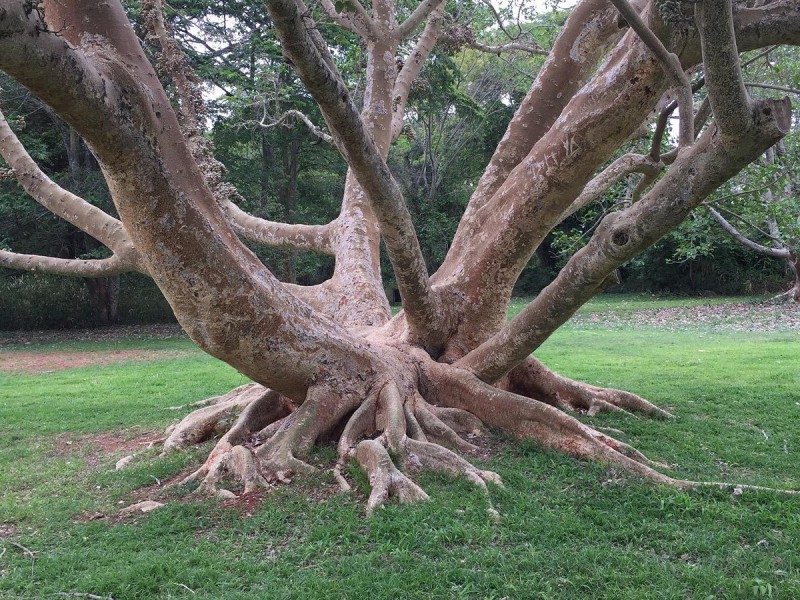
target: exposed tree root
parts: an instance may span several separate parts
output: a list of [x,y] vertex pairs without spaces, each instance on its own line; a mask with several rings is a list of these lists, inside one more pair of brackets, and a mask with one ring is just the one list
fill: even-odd
[[266,388],[254,383],[250,383],[236,388],[224,396],[208,399],[210,405],[195,411],[186,417],[172,429],[164,445],[164,451],[178,450],[204,441],[212,436],[224,425],[224,421],[229,419],[255,401],[270,393]]
[[800,303],[800,286],[796,286],[764,301],[764,304],[773,305],[789,304]]
[[637,395],[621,390],[598,387],[569,379],[553,372],[535,358],[530,357],[510,372],[505,387],[510,391],[545,402],[553,406],[565,410],[586,412],[590,417],[604,411],[621,411],[631,413],[641,413],[671,419],[671,414]]
[[[338,459],[332,473],[344,492],[352,488],[342,472],[346,461],[353,458],[367,474],[371,489],[367,506],[367,515],[392,498],[404,503],[426,500],[429,496],[411,479],[415,472],[431,470],[472,481],[490,500],[487,482],[503,486],[498,474],[479,469],[460,455],[474,452],[478,448],[464,437],[479,435],[485,425],[501,428],[519,437],[535,439],[544,446],[581,459],[613,465],[657,483],[683,488],[706,487],[741,490],[769,490],[763,487],[676,479],[657,471],[670,466],[651,460],[630,446],[578,421],[563,410],[633,410],[659,416],[670,415],[637,396],[614,390],[604,390],[562,378],[532,359],[497,387],[484,382],[467,371],[443,363],[420,363],[416,378],[385,378],[371,386],[364,399],[335,393],[323,386],[312,387],[299,407],[277,393],[258,386],[243,386],[185,418],[164,446],[177,449],[219,430],[221,422],[239,410],[239,416],[217,443],[203,466],[186,480],[200,482],[199,493],[227,498],[235,494],[219,486],[225,480],[231,480],[246,493],[280,482],[288,482],[294,474],[312,472],[315,468],[303,461],[315,443],[338,431]],[[545,402],[504,388],[529,392],[550,391]],[[498,515],[489,503],[489,513]]]
[[504,429],[519,437],[536,439],[545,447],[560,451],[580,459],[612,464],[659,483],[675,485],[675,480],[655,470],[653,466],[666,466],[648,459],[637,450],[582,423],[573,417],[548,404],[494,387],[479,380],[470,373],[453,368],[433,365],[428,380],[433,387],[439,404],[468,411],[475,415],[488,425]]
[[416,484],[408,478],[396,468],[384,446],[375,440],[364,440],[356,446],[354,457],[367,474],[370,482],[371,491],[366,509],[367,517],[371,516],[377,508],[383,504],[391,497],[395,497],[402,503],[410,503],[429,499],[428,495]]

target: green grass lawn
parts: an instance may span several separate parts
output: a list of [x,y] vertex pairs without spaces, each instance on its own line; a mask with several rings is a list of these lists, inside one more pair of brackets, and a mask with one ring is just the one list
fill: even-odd
[[[339,495],[328,471],[273,490],[249,517],[216,501],[196,499],[185,490],[170,491],[167,507],[132,519],[117,519],[119,508],[143,497],[144,490],[198,464],[210,446],[159,459],[158,449],[141,450],[128,470],[114,471],[114,462],[130,451],[103,452],[99,439],[123,440],[160,430],[188,412],[166,410],[243,384],[242,376],[210,357],[195,353],[151,362],[88,367],[35,375],[0,375],[0,598],[58,598],[60,593],[92,594],[117,600],[162,598],[231,599],[584,598],[634,599],[653,598],[800,598],[800,497],[768,492],[733,494],[729,490],[680,491],[654,486],[601,466],[577,462],[523,442],[496,437],[494,456],[480,465],[501,473],[507,488],[490,490],[500,521],[488,518],[486,500],[465,481],[422,475],[419,480],[433,501],[411,507],[390,505],[366,521],[364,479],[352,470],[361,488],[352,494]],[[800,334],[793,330],[718,333],[704,325],[675,332],[652,326],[606,328],[578,323],[561,328],[536,354],[550,366],[567,375],[596,384],[626,388],[672,410],[678,418],[669,422],[604,414],[590,423],[625,431],[620,437],[652,457],[673,465],[673,476],[800,489]],[[583,311],[602,314],[679,306],[672,300],[603,297]],[[125,349],[187,349],[185,339],[123,341]],[[24,350],[91,349],[86,344],[27,346]],[[328,465],[333,451],[323,447],[311,461]],[[33,551],[33,560],[11,541]]]

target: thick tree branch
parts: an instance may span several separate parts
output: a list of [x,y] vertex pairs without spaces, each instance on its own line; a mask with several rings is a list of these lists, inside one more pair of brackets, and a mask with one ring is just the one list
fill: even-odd
[[705,77],[715,121],[723,137],[729,137],[734,141],[738,138],[742,127],[751,124],[752,103],[743,81],[733,22],[732,2],[728,0],[705,0],[695,5],[695,12],[698,29],[700,33]]
[[421,24],[438,9],[440,14],[443,12],[444,0],[423,0],[418,5],[411,15],[396,28],[394,33],[396,41],[401,42],[411,35],[417,27]]
[[[99,1],[89,2],[45,2],[47,18],[64,25],[62,37],[34,33],[43,24],[25,16],[22,4],[1,0],[7,17],[0,21],[0,68],[29,88],[81,134],[100,163],[117,209],[149,272],[169,302],[182,327],[200,347],[255,380],[302,404],[315,381],[327,381],[332,391],[344,380],[353,381],[373,371],[374,354],[341,326],[320,315],[290,293],[235,235],[191,154],[169,100],[145,55],[120,2]],[[74,58],[91,55],[91,61]]]
[[373,20],[361,3],[357,0],[351,0],[350,4],[353,6],[354,12],[344,11],[338,12],[331,0],[320,0],[321,5],[325,11],[338,25],[355,33],[365,39],[376,39],[379,35]]
[[626,0],[610,0],[631,27],[658,59],[668,76],[672,80],[679,105],[680,119],[679,145],[683,147],[691,145],[694,140],[693,108],[691,83],[685,73],[678,57],[667,50],[659,39]]
[[164,74],[171,78],[174,83],[184,132],[188,138],[201,134],[202,126],[200,122],[205,115],[205,105],[200,87],[200,81],[194,72],[186,55],[168,30],[164,20],[164,6],[162,0],[144,0],[141,5],[145,23],[149,31],[148,37],[157,42],[161,48],[161,55],[156,66]]
[[408,210],[398,184],[394,179],[358,112],[343,81],[327,63],[307,29],[315,27],[310,21],[307,25],[293,0],[268,0],[268,8],[276,28],[283,40],[284,52],[290,57],[302,81],[319,105],[327,122],[358,181],[368,198],[378,220],[395,273],[413,338],[421,341],[426,346],[438,347],[444,340],[442,316],[438,301],[432,293],[425,264]]
[[249,214],[242,210],[232,202],[223,203],[223,209],[229,217],[237,233],[247,239],[271,247],[279,247],[318,252],[326,254],[333,254],[331,243],[331,230],[332,224],[320,225],[290,224],[269,221]]
[[650,156],[628,153],[619,158],[591,180],[578,197],[562,214],[561,221],[583,208],[601,196],[613,185],[631,173],[638,172],[646,175],[658,174],[665,166],[657,160],[653,160]]
[[396,139],[402,129],[406,105],[412,84],[419,74],[424,64],[437,41],[441,32],[441,22],[444,12],[444,2],[441,2],[434,10],[413,50],[404,62],[395,82],[392,94],[392,140]]
[[800,45],[800,8],[795,0],[778,0],[757,8],[738,8],[733,18],[736,32],[738,51],[756,50],[772,45],[788,44]]
[[[650,156],[655,160],[659,160],[661,149],[660,150],[661,142],[666,131],[669,119],[676,108],[678,108],[678,101],[674,100],[661,111],[657,120],[655,131],[652,138]],[[693,116],[693,135],[697,136],[700,130],[705,122],[705,118],[698,118],[702,116],[699,109]],[[705,79],[701,76],[691,87],[691,92],[694,93],[700,90],[705,85]]]
[[29,195],[46,209],[80,229],[120,255],[117,260],[123,263],[124,270],[136,270],[143,271],[144,267],[122,223],[98,208],[59,186],[44,174],[27,152],[8,124],[2,112],[0,112],[0,154],[9,166],[13,174]]
[[669,171],[645,197],[624,211],[608,215],[598,228],[589,243],[574,255],[552,283],[545,288],[531,303],[495,335],[455,364],[474,371],[484,381],[495,382],[533,351],[600,289],[604,281],[613,270],[652,244],[678,224],[715,189],[755,159],[784,136],[791,125],[791,106],[788,100],[758,102],[752,118],[741,129],[736,142],[719,140],[713,130],[707,130],[693,146],[681,153]]
[[[225,169],[213,155],[212,147],[203,134],[203,120],[206,110],[199,83],[186,55],[169,32],[164,21],[162,0],[147,0],[143,5],[143,13],[152,37],[161,47],[162,54],[158,64],[160,69],[174,81],[181,111],[181,127],[194,157],[202,168],[205,180],[212,189],[220,205],[229,217],[236,232],[249,240],[272,247],[287,247],[331,254],[329,227],[322,226],[293,225],[273,222],[248,214],[236,204],[243,200],[235,188],[224,180]],[[290,115],[299,118],[317,135],[326,141],[332,141],[332,138],[314,126],[308,118],[299,111],[287,111],[279,122],[271,125],[258,124],[268,128],[279,124]]]
[[618,11],[605,0],[583,0],[571,12],[551,52],[538,74],[534,83],[514,116],[471,197],[445,261],[433,279],[437,283],[461,268],[465,254],[482,230],[485,219],[480,218],[480,211],[493,197],[512,172],[556,121],[569,101],[594,73],[598,62],[607,51],[624,33],[617,25]]
[[742,244],[755,251],[765,255],[777,258],[788,258],[790,254],[789,250],[785,248],[773,248],[761,245],[749,239],[741,233],[716,210],[712,206],[707,206],[707,208],[712,215],[728,234]]
[[0,267],[19,270],[89,278],[107,277],[135,270],[131,264],[117,256],[104,259],[85,260],[77,259],[62,259],[37,255],[21,254],[0,249]]

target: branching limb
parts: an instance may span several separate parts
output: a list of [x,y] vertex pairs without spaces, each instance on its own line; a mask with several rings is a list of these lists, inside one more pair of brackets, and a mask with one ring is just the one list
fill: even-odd
[[480,211],[493,198],[512,172],[531,151],[534,146],[551,128],[576,92],[590,79],[602,57],[611,45],[621,38],[623,33],[617,25],[618,11],[605,0],[582,0],[571,12],[551,52],[537,75],[536,80],[515,114],[471,197],[445,261],[433,279],[437,282],[462,268],[464,256],[472,248],[473,240],[478,237],[485,222]]
[[440,348],[444,341],[444,325],[438,299],[432,292],[425,263],[408,209],[399,186],[391,174],[358,112],[341,77],[329,66],[310,32],[314,23],[305,23],[295,2],[288,0],[269,0],[267,6],[284,43],[284,50],[291,59],[306,87],[320,106],[327,122],[357,179],[367,196],[378,220],[395,273],[409,324],[411,336],[432,349]]
[[[667,128],[667,124],[672,114],[679,104],[677,100],[673,101],[662,110],[657,120],[655,131],[652,138],[650,156],[655,160],[660,160],[661,144],[662,140]],[[694,124],[694,136],[697,136],[705,123],[705,119],[703,113],[698,109],[693,118]],[[699,91],[705,83],[704,77],[700,77],[691,87],[692,93]]]
[[751,162],[784,136],[790,125],[790,104],[786,101],[762,101],[748,123],[740,127],[735,143],[719,143],[714,131],[707,130],[693,146],[681,154],[665,176],[644,198],[624,211],[608,215],[597,229],[589,243],[574,255],[552,283],[548,286],[522,311],[495,335],[455,363],[474,372],[484,381],[495,381],[524,359],[600,289],[604,280],[614,269],[649,246],[676,226],[718,186]]
[[[12,170],[14,175],[29,195],[46,209],[93,237],[114,251],[119,251],[132,256],[135,252],[122,223],[105,212],[59,186],[44,174],[26,150],[10,127],[4,115],[0,111],[0,154]],[[138,262],[131,256],[131,262]]]
[[562,221],[579,210],[585,207],[605,193],[610,187],[631,173],[638,172],[646,175],[651,174],[657,175],[665,166],[658,159],[654,160],[651,156],[628,153],[617,159],[588,183],[578,198],[565,210],[560,219]]
[[414,48],[403,64],[395,82],[392,94],[392,139],[396,139],[402,130],[405,108],[412,85],[417,77],[440,35],[441,31],[441,23],[444,12],[444,4],[442,0],[433,10],[427,23]]
[[361,3],[357,0],[351,0],[350,4],[353,6],[354,12],[344,11],[340,12],[336,10],[334,3],[330,0],[319,0],[327,15],[334,20],[338,25],[355,33],[364,39],[376,39],[379,35],[373,20]]
[[408,18],[396,28],[394,33],[396,41],[400,42],[409,37],[414,31],[421,24],[436,11],[441,15],[443,11],[444,4],[444,0],[422,0]]
[[278,126],[287,124],[290,118],[295,118],[303,122],[311,133],[325,142],[333,145],[335,140],[326,132],[315,125],[308,116],[296,109],[291,109],[284,112],[279,119],[269,123],[266,122],[266,113],[259,123],[262,128],[269,129]]
[[694,140],[694,120],[691,83],[685,73],[678,57],[667,50],[659,39],[626,0],[611,0],[612,4],[616,7],[631,27],[658,59],[667,75],[672,81],[677,96],[680,114],[680,121],[679,146],[684,147],[691,145]]
[[202,133],[202,120],[206,112],[201,89],[201,82],[190,65],[188,58],[179,46],[164,21],[164,5],[162,0],[145,0],[142,4],[142,11],[145,24],[148,29],[148,37],[158,43],[161,48],[161,55],[156,65],[158,70],[171,78],[174,83],[179,106],[179,114],[184,132],[189,139]]
[[[206,110],[199,79],[194,72],[186,55],[175,40],[164,22],[162,0],[147,0],[142,7],[150,35],[161,47],[161,55],[158,65],[159,69],[173,80],[180,109],[181,128],[188,141],[192,154],[202,169],[204,177],[237,233],[246,239],[272,247],[291,247],[296,249],[331,253],[329,227],[286,224],[269,221],[246,213],[236,203],[243,201],[236,189],[225,181],[225,168],[213,155],[213,149],[208,141],[202,134]],[[316,134],[324,139],[331,140],[329,136],[314,126],[308,118],[298,111],[288,111],[291,115],[301,119]]]
[[768,256],[787,259],[790,255],[790,251],[786,248],[775,248],[764,246],[753,241],[741,233],[713,207],[707,205],[707,209],[728,234],[742,244],[755,251]]

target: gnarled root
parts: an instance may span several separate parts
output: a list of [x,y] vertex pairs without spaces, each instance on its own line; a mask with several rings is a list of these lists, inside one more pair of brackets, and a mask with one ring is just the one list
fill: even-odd
[[667,466],[651,460],[635,449],[584,424],[573,417],[548,404],[491,386],[470,373],[448,366],[432,365],[428,371],[429,377],[428,384],[436,395],[439,404],[468,411],[489,425],[499,427],[521,438],[534,438],[547,448],[551,448],[581,459],[590,460],[616,465],[656,482],[674,485],[682,483],[655,470],[653,466]]
[[[291,413],[293,407],[290,402],[274,391],[258,386],[260,395],[247,403],[236,421],[217,443],[203,465],[196,471],[185,479],[184,483],[201,480],[200,493],[216,494],[217,490],[217,483],[226,476],[232,476],[242,482],[247,492],[248,486],[263,487],[256,476],[258,470],[252,458],[250,450],[243,447],[253,433]],[[201,410],[188,416],[183,422],[196,423],[195,417]],[[239,451],[244,451],[249,457],[248,459]],[[256,484],[248,483],[256,480]]]
[[164,444],[164,451],[180,450],[208,439],[217,432],[224,422],[256,401],[271,392],[259,384],[251,383],[236,388],[223,396],[211,399],[211,404],[191,413],[173,428]]
[[313,472],[314,468],[297,457],[306,455],[317,439],[330,430],[353,408],[353,400],[334,395],[321,385],[310,389],[303,404],[296,408],[291,402],[272,390],[267,390],[262,396],[250,402],[231,428],[219,441],[202,467],[184,480],[184,482],[201,481],[198,492],[209,495],[230,495],[226,491],[217,489],[222,479],[232,479],[244,485],[245,493],[254,489],[263,488],[274,482],[288,482],[293,475]]
[[[679,480],[655,470],[669,466],[653,461],[634,448],[579,421],[559,408],[583,409],[590,413],[609,408],[667,414],[633,394],[591,387],[558,376],[531,359],[497,387],[480,380],[471,373],[447,364],[419,361],[413,377],[407,377],[408,370],[377,378],[362,388],[362,395],[335,392],[321,383],[311,387],[300,407],[275,392],[254,385],[237,389],[216,403],[185,418],[169,447],[179,447],[219,430],[221,421],[239,411],[239,417],[217,443],[204,465],[186,480],[200,481],[199,492],[229,498],[234,493],[219,487],[223,480],[234,480],[248,492],[268,487],[275,482],[288,482],[293,474],[310,472],[315,469],[303,460],[315,443],[341,428],[334,476],[343,490],[351,489],[341,467],[352,457],[368,475],[371,489],[367,507],[368,516],[392,497],[403,503],[425,500],[429,497],[411,478],[424,469],[467,478],[486,495],[491,516],[497,516],[490,502],[488,483],[503,485],[498,474],[479,469],[462,457],[478,448],[464,437],[478,435],[485,425],[501,428],[521,438],[535,439],[544,446],[578,458],[616,466],[654,482],[680,487],[735,487],[730,484]],[[527,394],[549,392],[547,403]],[[737,490],[769,488],[741,485]],[[525,389],[525,396],[508,390]]]
[[227,499],[235,497],[234,493],[228,490],[218,488],[218,483],[227,478],[234,478],[242,482],[244,487],[244,493],[249,493],[259,489],[267,489],[269,484],[260,471],[252,452],[243,446],[239,445],[220,455],[205,469],[206,474],[202,481],[198,490],[203,495],[213,495]]
[[[429,498],[415,483],[397,469],[389,453],[396,455],[406,472],[428,469],[456,476],[463,476],[481,489],[488,496],[487,481],[502,486],[501,478],[495,473],[478,469],[450,450],[429,440],[437,440],[464,451],[470,451],[477,448],[465,440],[436,414],[440,410],[429,404],[415,391],[403,397],[394,382],[387,382],[376,397],[369,399],[352,415],[340,439],[339,450],[342,457],[353,456],[369,476],[372,490],[367,508],[368,517],[379,506],[391,497],[396,497],[402,502],[418,501]],[[470,432],[478,431],[480,424],[475,417],[467,418],[462,410],[441,412],[455,422],[466,423]],[[359,438],[380,433],[379,437],[358,442]],[[497,515],[490,503],[490,513]]]
[[369,478],[371,490],[366,509],[366,515],[371,517],[377,507],[384,504],[388,498],[395,497],[402,503],[407,503],[428,500],[429,496],[416,484],[408,478],[396,468],[384,446],[374,440],[364,440],[357,444],[354,454],[355,459],[364,470]]
[[621,411],[631,413],[641,413],[664,418],[672,418],[671,414],[637,395],[621,390],[609,388],[602,388],[569,379],[552,371],[532,356],[509,372],[505,385],[500,386],[514,393],[532,398],[564,410],[577,411],[585,411],[590,417],[604,411]]

